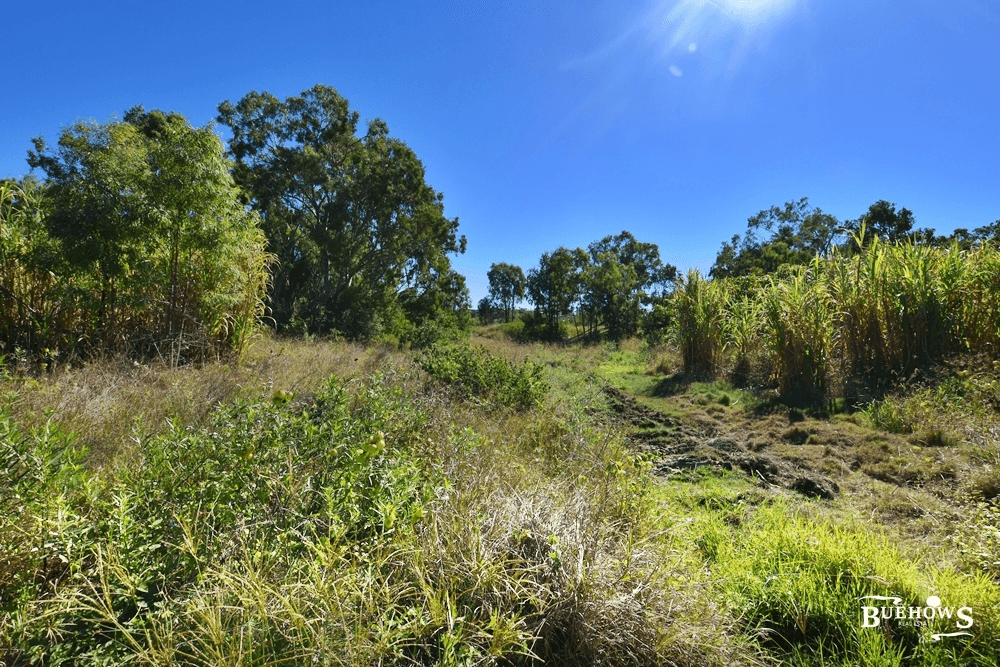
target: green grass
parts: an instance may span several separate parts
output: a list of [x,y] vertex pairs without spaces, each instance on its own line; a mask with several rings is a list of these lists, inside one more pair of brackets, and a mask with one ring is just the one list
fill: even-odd
[[[8,400],[0,423],[0,644],[18,665],[121,664],[760,665],[996,665],[1000,602],[995,583],[996,509],[988,498],[957,508],[943,491],[934,496],[871,480],[862,469],[882,464],[887,478],[913,468],[930,477],[966,444],[922,442],[872,430],[862,414],[824,422],[802,414],[755,413],[757,396],[721,381],[683,381],[656,395],[668,375],[656,370],[673,352],[630,341],[611,346],[518,345],[503,337],[475,340],[476,347],[425,352],[420,362],[408,353],[336,342],[259,339],[244,362],[183,368],[110,364],[69,369],[31,379],[14,373],[0,381]],[[815,501],[736,473],[700,468],[666,480],[652,476],[650,460],[631,454],[600,387],[618,381],[644,401],[687,421],[711,410],[723,428],[749,428],[756,422],[796,456],[832,447],[860,456],[860,468],[841,480],[845,493],[833,501]],[[929,641],[931,630],[889,623],[877,630],[861,627],[861,596],[897,595],[910,607],[938,595],[945,606],[972,608],[972,636]],[[947,525],[951,538],[903,536],[915,503],[926,503],[928,527]],[[948,483],[970,489],[962,476]],[[781,434],[804,433],[804,443]]]
[[[959,575],[934,563],[934,553],[915,559],[901,552],[884,536],[873,534],[863,524],[827,510],[802,514],[783,497],[764,492],[733,474],[702,474],[658,488],[658,496],[665,510],[660,521],[673,528],[674,547],[690,561],[704,563],[715,599],[723,600],[731,618],[737,619],[742,633],[765,655],[789,665],[893,665],[998,664],[993,646],[1000,636],[1000,592],[984,575]],[[956,620],[936,620],[918,628],[893,619],[876,628],[862,628],[862,604],[886,605],[861,601],[866,595],[899,596],[904,607],[925,607],[928,596],[937,595],[944,606],[972,608],[972,636],[934,642],[930,634],[957,631]]]
[[[747,626],[760,636],[762,644],[797,665],[828,664],[844,665],[953,664],[974,660],[977,665],[998,664],[993,647],[997,639],[997,605],[1000,595],[985,577],[967,578],[907,559],[884,540],[863,530],[795,517],[786,507],[778,505],[759,511],[741,528],[742,540],[721,540],[713,559],[723,585]],[[877,629],[861,626],[861,599],[871,595],[900,597],[903,607],[924,607],[926,598],[935,595],[952,607],[970,606],[978,621],[971,630],[973,637],[934,643],[928,635],[957,631],[954,622],[936,619],[926,627],[913,627],[894,619]]]
[[[511,411],[484,410],[482,404],[430,389],[416,365],[392,356],[382,370],[330,381],[310,392],[271,391],[262,401],[235,397],[189,423],[173,422],[155,432],[138,429],[97,467],[88,467],[86,445],[55,425],[29,432],[18,423],[28,412],[0,418],[5,454],[0,585],[4,613],[0,643],[20,664],[258,664],[364,664],[378,663],[489,664],[545,660],[545,664],[655,664],[668,656],[702,656],[706,649],[668,632],[674,607],[665,580],[671,575],[652,523],[645,465],[588,418],[586,402],[598,394],[587,382],[560,384],[544,407]],[[21,385],[16,392],[41,391],[46,382]],[[358,353],[354,369],[363,370],[366,355]]]

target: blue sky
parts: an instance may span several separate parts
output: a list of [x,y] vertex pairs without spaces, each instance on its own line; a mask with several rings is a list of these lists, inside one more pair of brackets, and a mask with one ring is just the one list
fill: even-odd
[[545,250],[579,246],[628,228],[639,240],[658,243],[663,259],[681,268],[709,269],[722,242],[745,230],[747,218],[762,208],[807,196],[812,204],[843,219],[855,218],[880,198],[913,210],[918,225],[945,231],[982,226],[1000,218],[1000,4],[993,0],[699,0],[440,2],[202,1],[69,3],[40,1],[5,6],[0,54],[8,72],[0,103],[0,176],[24,174],[31,136],[56,140],[60,128],[82,118],[108,119],[137,104],[182,113],[199,126],[213,120],[219,102],[262,89],[284,98],[320,83],[334,86],[365,119],[382,118],[423,160],[429,184],[445,194],[446,214],[459,217],[469,250],[453,262],[466,277],[475,302],[486,294],[489,264],[506,260],[529,270]]

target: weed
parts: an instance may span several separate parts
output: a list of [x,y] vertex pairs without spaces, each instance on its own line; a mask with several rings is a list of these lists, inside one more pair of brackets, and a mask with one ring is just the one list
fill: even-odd
[[979,501],[967,507],[965,512],[966,518],[956,529],[951,537],[951,542],[961,555],[962,559],[969,567],[987,572],[994,580],[1000,580],[1000,509],[995,504]]
[[520,409],[525,409],[540,405],[549,387],[543,379],[541,366],[529,361],[517,365],[492,355],[484,349],[457,345],[435,345],[417,359],[418,363],[435,381],[455,387],[467,397],[480,397],[493,401],[496,405]]

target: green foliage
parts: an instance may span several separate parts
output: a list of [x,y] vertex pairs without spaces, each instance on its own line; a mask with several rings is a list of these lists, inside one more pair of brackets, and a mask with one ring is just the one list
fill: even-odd
[[691,269],[685,278],[680,279],[673,296],[677,342],[681,349],[684,373],[717,374],[725,344],[724,325],[725,321],[726,297],[721,281],[710,281],[703,278],[697,270]]
[[[809,205],[807,197],[796,201],[787,202],[782,209],[776,206],[760,212],[748,220],[747,231],[742,239],[738,234],[728,243],[724,243],[709,274],[715,278],[721,278],[774,273],[783,264],[806,264],[817,255],[824,255],[830,251],[834,239],[840,230],[840,223],[835,217]],[[757,235],[761,229],[771,232],[771,238],[764,240],[759,239]]]
[[523,410],[541,405],[548,391],[548,386],[543,378],[542,367],[528,360],[517,364],[491,354],[484,349],[460,345],[438,345],[429,349],[417,360],[421,367],[437,382],[451,386],[465,396],[483,398],[499,406]]
[[249,193],[251,206],[261,214],[269,245],[280,261],[269,297],[273,315],[280,328],[299,328],[318,333],[337,331],[352,338],[401,333],[393,330],[398,306],[413,325],[427,321],[428,301],[434,302],[439,291],[449,293],[446,298],[469,309],[464,284],[451,269],[447,254],[465,251],[465,238],[457,236],[458,220],[444,217],[442,196],[425,183],[423,165],[405,142],[389,137],[387,125],[378,119],[370,122],[364,136],[357,136],[358,115],[333,88],[319,85],[282,101],[268,93],[250,92],[237,103],[220,103],[218,121],[232,130],[230,152],[236,161],[235,179]]
[[449,269],[447,273],[441,274],[432,271],[424,275],[415,285],[404,290],[398,295],[398,303],[389,311],[396,316],[385,326],[389,336],[395,335],[401,343],[405,343],[417,348],[426,347],[438,341],[451,341],[468,338],[472,325],[469,296],[464,277]]
[[538,315],[544,319],[547,332],[537,339],[558,340],[562,337],[559,324],[560,318],[573,314],[576,305],[589,337],[603,335],[615,341],[636,335],[645,320],[645,313],[665,295],[667,287],[676,278],[676,268],[662,262],[656,244],[638,242],[627,230],[616,236],[608,236],[591,244],[586,252],[581,247],[571,251],[562,247],[541,257],[538,268],[528,271],[527,291]]
[[579,248],[572,251],[561,247],[551,253],[544,253],[539,261],[539,267],[529,270],[526,285],[530,300],[545,322],[550,338],[555,338],[560,333],[559,324],[560,318],[572,313],[574,303],[579,299],[580,290],[581,272],[587,261],[586,252]]
[[[35,541],[46,528],[45,516],[54,511],[69,508],[85,486],[86,476],[83,464],[87,448],[78,445],[71,436],[50,421],[33,433],[22,433],[7,415],[0,411],[0,614],[11,614],[21,602],[37,594],[39,568],[44,576],[58,576],[65,568],[66,562],[58,558],[52,560],[35,558],[40,543]],[[4,622],[0,627],[0,646],[11,646],[10,626]]]
[[505,322],[510,322],[513,317],[514,306],[525,297],[526,279],[521,268],[517,266],[504,263],[493,263],[488,273],[489,286],[489,294],[493,301],[503,312]]
[[[133,649],[153,650],[150,637],[176,627],[184,602],[211,592],[201,586],[222,575],[230,558],[274,572],[288,569],[334,539],[362,549],[398,533],[408,534],[427,506],[422,475],[394,441],[419,426],[419,416],[405,409],[391,391],[371,388],[354,404],[333,379],[311,406],[237,404],[218,411],[209,429],[175,428],[166,435],[143,440],[135,462],[122,461],[98,477],[83,474],[79,453],[59,432],[48,430],[25,440],[0,420],[7,453],[2,498],[5,508],[22,507],[16,515],[5,511],[0,533],[10,534],[20,518],[23,531],[33,527],[47,538],[29,551],[30,535],[7,546],[4,561],[25,565],[22,577],[6,575],[1,578],[4,607],[35,598],[7,638],[35,661],[121,659]],[[275,626],[259,629],[259,651],[286,652],[290,636]],[[194,635],[171,646],[174,656],[194,655],[199,639]]]
[[995,272],[1000,266],[996,249],[988,245],[965,252],[954,244],[946,248],[935,248],[910,242],[888,245],[875,238],[854,258],[839,255],[827,265],[831,295],[838,306],[836,325],[841,349],[852,375],[862,383],[879,387],[947,354],[965,351],[994,353],[998,339],[1000,318],[996,297],[989,292],[995,285]]
[[867,245],[873,238],[877,237],[883,242],[893,243],[906,240],[911,234],[915,220],[912,211],[904,207],[897,211],[896,205],[885,200],[879,200],[870,206],[868,210],[856,220],[847,221],[844,226],[852,236],[851,241],[852,247],[856,249]]
[[944,414],[959,411],[970,420],[993,411],[993,405],[1000,401],[1000,387],[995,380],[986,377],[950,377],[935,386],[918,389],[903,396],[891,395],[866,407],[863,412],[876,427],[890,432],[906,434],[913,433],[938,423]]
[[668,560],[647,533],[649,464],[626,455],[616,438],[597,430],[578,401],[564,414],[463,409],[435,394],[409,393],[416,375],[390,372],[329,384],[314,397],[283,389],[269,389],[263,403],[241,401],[215,409],[202,427],[175,425],[155,437],[137,423],[132,431],[136,443],[98,469],[85,470],[72,438],[52,427],[24,437],[9,419],[0,420],[0,467],[0,567],[0,644],[13,664],[333,664],[662,664],[674,649],[706,651],[680,638],[665,649],[664,630],[679,606],[663,580]]
[[487,297],[483,297],[477,304],[476,314],[480,324],[486,325],[493,324],[498,318],[498,309],[494,303]]
[[567,323],[561,318],[554,327],[542,316],[536,312],[524,312],[514,321],[503,325],[502,329],[514,340],[521,342],[542,342],[557,343],[565,341],[570,335],[570,329]]
[[666,288],[676,277],[676,268],[662,262],[657,244],[639,242],[630,232],[624,231],[616,237],[608,236],[588,246],[590,260],[581,273],[581,310],[590,322],[591,331],[599,321],[605,328],[605,335],[613,341],[636,335],[640,326],[644,310],[665,292]]
[[[973,352],[994,360],[1000,345],[1000,252],[987,242],[965,250],[956,242],[941,248],[911,240],[889,244],[874,236],[862,247],[860,233],[854,241],[862,250],[835,249],[826,257],[815,256],[807,265],[786,265],[767,276],[745,276],[705,281],[695,273],[679,283],[672,297],[673,324],[688,370],[730,367],[734,378],[760,374],[748,370],[755,363],[768,367],[780,393],[799,402],[814,402],[842,390],[851,404],[865,403],[884,393],[893,384],[952,355]],[[831,386],[832,377],[838,377],[843,386]],[[766,358],[761,352],[762,343],[768,348]],[[888,415],[873,414],[878,422]]]
[[996,581],[1000,576],[1000,508],[996,504],[983,501],[978,501],[966,507],[965,518],[957,527],[951,537],[951,542],[961,555],[962,561],[971,568],[983,571]]
[[[154,436],[138,421],[130,429],[134,445],[86,470],[83,447],[54,422],[33,431],[0,416],[0,644],[13,664],[560,664],[996,665],[1000,599],[990,576],[995,575],[995,476],[979,481],[983,503],[956,509],[947,553],[974,573],[929,568],[947,557],[933,535],[895,543],[881,504],[877,537],[869,526],[874,513],[851,493],[825,502],[805,500],[706,465],[658,484],[649,475],[655,461],[627,454],[620,419],[611,420],[598,375],[641,387],[647,408],[692,403],[693,414],[710,414],[752,432],[753,397],[722,382],[658,386],[664,379],[643,374],[654,361],[638,340],[598,346],[516,346],[496,337],[466,363],[462,352],[424,353],[457,394],[476,397],[471,386],[516,385],[515,378],[465,383],[499,354],[538,359],[552,384],[544,410],[501,410],[489,391],[461,404],[428,387],[398,352],[288,342],[263,364],[266,390],[243,393],[257,398],[215,408],[185,426],[177,422]],[[971,635],[933,642],[938,621],[924,629],[892,621],[876,629],[861,628],[861,596],[898,594],[907,606],[923,606],[932,594],[949,607],[969,606],[976,621]],[[971,403],[992,395],[991,381],[971,362],[941,389],[951,403]],[[335,356],[348,383],[297,384],[303,370]],[[939,525],[940,497],[894,486],[886,492],[902,510],[928,500],[927,516]],[[167,393],[180,375],[232,378],[231,369],[204,364],[149,381]],[[82,380],[76,371],[31,382],[67,411],[62,389]],[[688,436],[686,415],[639,431],[667,441]],[[852,454],[872,444],[846,420],[835,426]],[[10,412],[23,419],[30,383],[13,380]],[[909,440],[913,448],[957,448],[959,444],[921,434]],[[996,463],[995,449],[985,446],[975,453],[985,474]],[[901,455],[882,438],[886,459],[905,458],[905,442]],[[282,375],[273,366],[293,356],[300,359]],[[644,409],[626,417],[634,424],[654,418]],[[779,418],[770,414],[765,427],[773,434]],[[386,372],[357,376],[376,365]]]
[[772,372],[773,364],[773,355],[769,357],[766,351],[766,342],[760,334],[764,327],[766,313],[762,296],[768,285],[767,279],[762,276],[744,276],[726,280],[725,289],[728,293],[725,329],[726,347],[733,361],[733,369],[732,373],[734,380],[745,383],[765,384]]
[[44,221],[44,186],[34,179],[26,178],[19,182],[0,180],[0,344],[9,354],[16,350],[36,352],[46,349],[58,350],[70,342],[61,332],[70,331],[78,324],[80,312],[67,297],[68,287],[61,250],[57,241],[50,236]]
[[822,268],[819,260],[814,260],[808,271],[805,267],[789,267],[788,276],[782,279],[772,276],[769,288],[762,295],[768,345],[773,355],[779,391],[786,399],[801,404],[817,404],[826,396],[832,329],[832,307],[825,286],[817,281],[817,275]]
[[81,340],[86,346],[109,350],[122,348],[179,359],[221,349],[243,350],[264,311],[263,299],[273,258],[264,251],[265,240],[257,225],[258,217],[244,210],[219,138],[208,128],[192,128],[181,115],[135,108],[127,112],[123,121],[104,124],[80,122],[62,131],[57,147],[51,150],[41,138],[35,139],[28,163],[46,173],[41,219],[47,232],[37,244],[56,243],[61,257],[58,261],[40,251],[24,252],[18,260],[22,273],[38,276],[47,270],[55,280],[29,281],[12,292],[20,302],[40,301],[36,290],[52,292],[39,302],[59,300],[61,308],[47,317],[34,316],[22,324],[51,331],[53,320],[60,322],[59,335],[47,347],[75,347]]
[[[763,644],[794,665],[832,664],[837,665],[962,664],[997,665],[997,656],[992,647],[995,589],[983,599],[984,581],[943,572],[926,576],[879,537],[788,516],[786,509],[780,506],[757,510],[751,522],[741,527],[746,537],[738,542],[730,539],[728,527],[711,522],[704,531],[705,556],[716,563],[716,569],[736,605],[736,610]],[[952,608],[969,606],[976,619],[969,631],[973,636],[947,642],[933,642],[929,636],[933,632],[955,632],[955,620],[935,619],[924,627],[893,619],[882,620],[879,628],[863,628],[861,613],[864,596],[900,597],[902,607],[925,607],[927,598],[933,595]],[[888,601],[867,603],[874,607],[893,606]]]
[[673,305],[669,296],[654,300],[650,308],[641,314],[641,326],[645,339],[649,344],[654,346],[663,344],[666,340],[672,325],[674,316]]

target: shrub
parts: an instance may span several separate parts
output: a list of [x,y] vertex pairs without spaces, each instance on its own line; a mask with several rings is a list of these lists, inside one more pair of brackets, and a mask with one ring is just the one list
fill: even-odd
[[433,346],[417,359],[418,364],[437,382],[449,385],[464,396],[483,398],[497,405],[517,409],[527,409],[540,405],[548,391],[548,386],[543,377],[541,366],[527,360],[517,364],[491,354],[483,348],[447,344]]
[[2,512],[0,536],[23,535],[23,539],[2,542],[2,562],[19,566],[20,577],[0,568],[0,598],[6,610],[16,601],[22,610],[16,627],[0,629],[0,643],[17,646],[35,662],[86,664],[104,659],[117,664],[134,650],[155,652],[164,637],[170,637],[169,656],[190,656],[211,639],[198,613],[220,614],[239,632],[250,630],[257,651],[287,654],[297,629],[259,622],[252,600],[240,599],[240,587],[262,571],[278,578],[301,567],[332,542],[348,545],[359,553],[399,533],[409,534],[427,502],[421,469],[399,450],[392,434],[411,428],[406,412],[392,409],[385,389],[373,389],[353,402],[334,379],[308,408],[276,400],[271,404],[240,403],[217,410],[208,429],[174,428],[166,434],[143,441],[141,447],[99,473],[85,476],[72,440],[51,429],[22,438],[1,420],[0,433],[7,444],[0,495],[0,508],[23,507],[17,513]]

